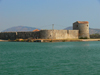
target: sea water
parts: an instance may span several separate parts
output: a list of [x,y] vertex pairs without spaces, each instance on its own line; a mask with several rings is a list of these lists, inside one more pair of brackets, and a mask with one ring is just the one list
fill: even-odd
[[0,42],[0,75],[100,75],[100,42],[98,41],[96,42],[60,42],[50,43],[26,42]]

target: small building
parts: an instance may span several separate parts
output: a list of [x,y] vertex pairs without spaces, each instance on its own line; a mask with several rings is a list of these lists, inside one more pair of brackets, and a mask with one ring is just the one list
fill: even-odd
[[36,29],[32,31],[34,32],[41,31],[37,29]]

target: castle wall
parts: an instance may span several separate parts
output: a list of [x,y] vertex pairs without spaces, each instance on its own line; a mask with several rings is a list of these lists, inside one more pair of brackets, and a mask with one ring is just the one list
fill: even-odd
[[78,39],[78,30],[41,30],[40,33],[40,38],[43,39]]
[[17,37],[15,38],[21,39],[25,39],[32,38],[33,39],[40,38],[39,34],[40,36],[39,32],[17,32]]
[[55,30],[55,35],[56,33],[55,37],[56,35],[56,39],[67,39],[68,37],[67,30]]
[[0,35],[0,39],[2,39],[9,40],[7,39],[15,40],[16,38],[16,32],[1,32]]
[[33,39],[78,39],[78,30],[41,30],[37,32],[1,32],[0,35],[0,39],[3,39],[8,40],[8,39],[12,40],[19,39],[30,39],[28,38]]
[[80,30],[69,30],[67,31],[68,33],[68,38],[71,39],[78,39],[79,31]]
[[43,39],[56,39],[56,38],[55,34],[56,36],[55,30],[41,30],[40,33],[40,38]]

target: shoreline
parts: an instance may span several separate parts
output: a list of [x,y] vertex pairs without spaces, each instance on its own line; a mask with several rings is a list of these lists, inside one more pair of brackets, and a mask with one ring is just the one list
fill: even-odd
[[0,38],[0,42],[8,42],[8,40],[1,40]]
[[29,39],[31,40],[27,39],[23,39],[11,40],[4,40],[0,39],[0,42],[76,42],[81,41],[79,42],[83,41],[81,42],[90,41],[100,41],[100,39]]

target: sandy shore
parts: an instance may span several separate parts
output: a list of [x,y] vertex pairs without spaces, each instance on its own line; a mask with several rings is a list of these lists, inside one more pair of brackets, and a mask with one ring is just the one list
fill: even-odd
[[100,41],[100,39],[36,39],[37,43],[38,41],[43,42],[68,42],[81,41]]
[[100,41],[100,39],[82,39],[82,41]]
[[0,42],[7,42],[9,40],[1,40],[0,38]]
[[[100,39],[33,39],[34,42],[68,42],[81,41],[100,41]],[[8,42],[8,40],[1,40],[0,38],[0,42]],[[19,43],[21,40],[21,43],[23,39],[19,39]],[[17,41],[16,40],[16,42],[17,42]],[[24,41],[23,40],[23,42],[24,42]]]

